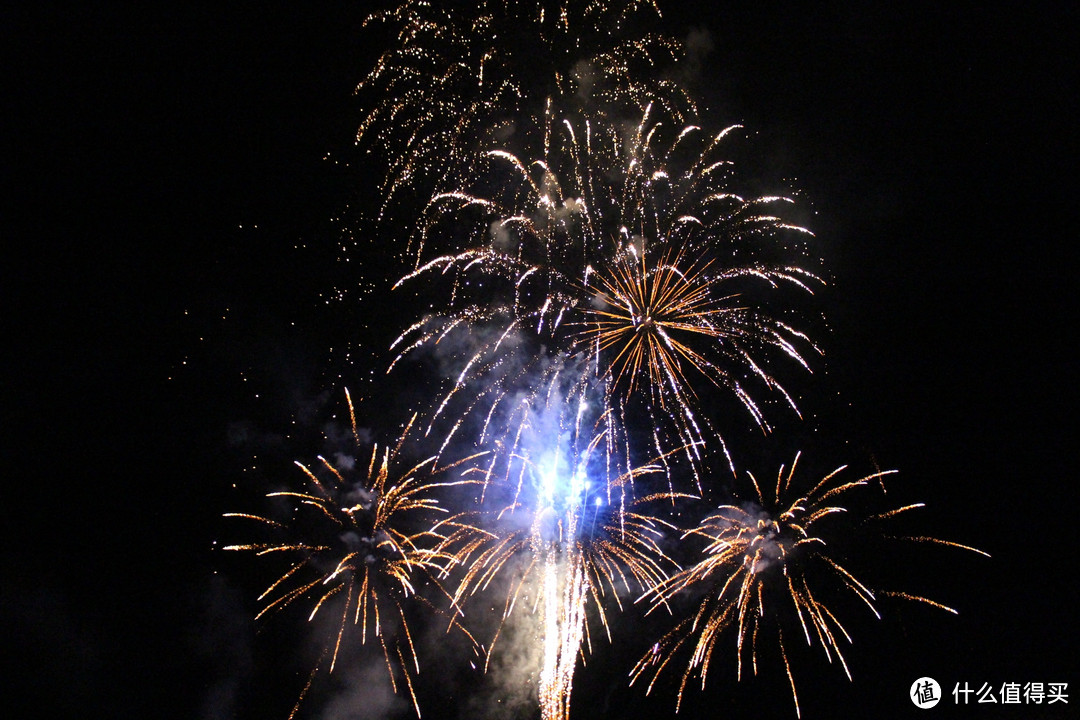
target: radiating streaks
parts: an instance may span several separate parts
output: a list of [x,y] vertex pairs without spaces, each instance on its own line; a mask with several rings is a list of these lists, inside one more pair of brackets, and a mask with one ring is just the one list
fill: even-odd
[[[252,552],[256,555],[287,554],[296,559],[258,598],[263,605],[257,619],[302,601],[310,602],[309,623],[331,606],[338,615],[326,652],[300,695],[303,700],[319,667],[325,664],[331,673],[335,669],[347,628],[353,627],[362,645],[376,640],[384,656],[391,686],[407,690],[419,717],[413,677],[421,669],[406,612],[408,602],[432,606],[420,593],[421,585],[431,585],[447,596],[437,578],[452,560],[440,548],[447,538],[439,532],[438,515],[447,513],[436,498],[439,491],[471,481],[450,477],[456,465],[438,466],[433,456],[415,463],[405,462],[402,448],[414,425],[415,415],[392,447],[372,446],[365,474],[353,479],[351,460],[339,468],[320,456],[314,469],[297,462],[305,480],[301,489],[269,492],[267,498],[293,502],[290,519],[282,521],[251,513],[229,513],[225,516],[253,520],[281,539],[268,542],[227,545],[224,550]],[[354,439],[360,440],[351,398],[346,394]],[[459,462],[474,462],[478,456],[469,456]]]
[[[849,500],[856,489],[875,486],[894,471],[880,471],[849,482],[841,479],[845,466],[831,472],[804,493],[793,492],[792,481],[799,458],[798,454],[788,471],[781,467],[774,486],[765,487],[751,474],[746,474],[754,491],[750,499],[737,504],[725,504],[682,536],[703,542],[702,559],[651,588],[641,599],[651,603],[651,610],[673,602],[681,593],[704,593],[703,601],[691,616],[683,618],[640,659],[631,672],[631,684],[645,678],[650,692],[661,673],[689,651],[690,655],[679,683],[677,708],[691,677],[699,677],[702,688],[720,639],[734,632],[738,678],[746,661],[757,675],[759,634],[766,622],[774,632],[791,690],[797,716],[801,713],[783,628],[795,624],[808,646],[819,645],[830,663],[836,660],[850,680],[851,674],[842,648],[851,642],[850,634],[834,610],[842,597],[852,598],[878,616],[881,597],[897,597],[956,613],[953,609],[927,598],[907,593],[872,589],[849,570],[840,550],[850,540],[851,526],[838,521],[849,513]],[[866,528],[871,521],[886,520],[922,506],[919,502],[865,517],[858,525]],[[984,553],[964,545],[921,536],[913,539]]]

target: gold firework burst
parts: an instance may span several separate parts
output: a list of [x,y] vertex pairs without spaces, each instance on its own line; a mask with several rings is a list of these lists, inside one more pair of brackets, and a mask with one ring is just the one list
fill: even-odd
[[[437,489],[463,483],[453,480],[438,482],[434,479],[450,467],[436,468],[433,456],[411,466],[400,464],[401,449],[412,427],[412,420],[392,447],[372,446],[365,476],[351,479],[351,459],[335,465],[322,457],[313,469],[297,461],[306,483],[299,489],[267,493],[267,498],[292,501],[292,519],[283,521],[251,513],[225,513],[225,517],[245,518],[259,523],[284,539],[224,546],[223,550],[251,552],[259,557],[283,555],[294,558],[289,567],[258,597],[263,606],[256,619],[303,601],[311,604],[309,623],[336,599],[337,626],[289,717],[295,715],[322,663],[328,659],[328,672],[334,671],[347,628],[355,628],[362,645],[375,640],[381,648],[394,692],[404,686],[420,716],[413,681],[420,667],[405,607],[410,600],[430,605],[418,592],[420,583],[434,580],[450,559],[437,548],[446,538],[438,533],[438,513],[443,512],[435,495]],[[352,400],[345,390],[355,440],[360,446]]]
[[[646,595],[655,608],[668,603],[679,593],[707,588],[701,607],[676,625],[641,658],[631,673],[631,684],[650,674],[648,691],[684,646],[691,656],[680,680],[677,708],[690,679],[697,674],[703,687],[719,639],[732,629],[736,637],[737,675],[741,678],[746,656],[755,675],[758,670],[757,648],[760,628],[766,623],[774,623],[780,652],[798,716],[800,711],[794,677],[780,620],[794,616],[808,645],[820,644],[830,663],[835,656],[849,679],[851,675],[842,650],[842,641],[851,642],[850,635],[825,599],[828,588],[836,588],[863,603],[880,619],[877,603],[884,594],[924,603],[949,612],[957,611],[931,599],[902,592],[878,592],[863,584],[834,554],[828,519],[848,512],[842,503],[846,495],[896,471],[877,472],[847,483],[837,480],[844,466],[823,477],[809,492],[793,496],[790,491],[799,455],[787,472],[782,466],[771,494],[749,473],[755,491],[754,500],[737,505],[724,505],[683,536],[705,540],[704,559],[655,586]],[[885,519],[922,506],[914,503],[873,516],[869,520]],[[975,548],[935,538],[911,538],[985,554]]]
[[620,262],[613,263],[609,274],[598,271],[594,277],[598,290],[591,306],[584,309],[577,341],[578,347],[601,363],[626,398],[646,379],[653,403],[666,410],[670,404],[689,418],[695,403],[694,378],[686,376],[690,369],[714,385],[732,392],[760,426],[766,422],[760,409],[732,369],[748,370],[770,388],[782,394],[797,412],[796,404],[776,379],[766,372],[755,358],[763,346],[774,346],[804,367],[809,368],[796,343],[810,344],[806,335],[739,302],[738,293],[724,294],[723,281],[754,271],[771,281],[794,278],[793,270],[772,268],[741,268],[735,273],[713,268],[715,259],[687,260],[682,249],[654,260],[645,252],[632,252]]

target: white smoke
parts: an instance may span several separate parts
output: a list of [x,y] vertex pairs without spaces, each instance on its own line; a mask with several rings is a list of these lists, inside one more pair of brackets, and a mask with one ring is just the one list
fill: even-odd
[[[408,700],[394,692],[385,662],[381,658],[371,659],[371,654],[380,655],[374,647],[368,647],[375,653],[369,653],[367,658],[339,658],[333,677],[337,680],[338,690],[323,707],[319,716],[320,720],[380,720],[404,715],[412,711]],[[405,688],[398,689],[407,692]]]
[[479,623],[470,623],[470,628],[481,637],[493,638],[498,630],[498,639],[489,649],[490,655],[482,686],[471,694],[462,711],[461,720],[510,720],[532,716],[538,704],[537,688],[543,654],[541,618],[535,603],[535,588],[524,588],[511,615],[503,622],[502,615],[505,599],[519,580],[529,558],[520,557],[513,560],[504,568],[483,597],[475,598],[469,611],[469,619],[482,618]]

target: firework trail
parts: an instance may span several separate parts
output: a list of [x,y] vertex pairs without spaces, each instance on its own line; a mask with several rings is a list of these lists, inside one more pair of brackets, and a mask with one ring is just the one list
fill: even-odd
[[[419,583],[435,580],[451,559],[438,549],[446,537],[438,532],[438,513],[446,513],[435,498],[438,490],[468,482],[463,480],[436,482],[434,478],[451,468],[436,468],[433,456],[411,466],[400,464],[401,449],[412,427],[411,421],[393,447],[372,447],[365,478],[350,479],[351,460],[338,468],[320,455],[320,465],[312,469],[298,462],[306,484],[298,490],[267,493],[267,498],[292,502],[292,516],[287,522],[251,513],[228,513],[224,516],[253,520],[283,539],[259,543],[228,545],[223,550],[253,552],[256,556],[285,555],[296,559],[258,598],[264,604],[256,619],[303,601],[311,603],[309,622],[336,596],[340,613],[336,632],[330,639],[289,717],[296,713],[321,665],[328,660],[328,670],[333,673],[347,627],[354,626],[362,644],[378,641],[394,692],[404,685],[419,716],[413,680],[420,667],[403,603],[410,598],[427,603],[417,592]],[[352,402],[346,391],[354,439],[360,444]]]
[[721,154],[732,128],[712,137],[698,127],[675,125],[649,107],[637,125],[625,131],[580,119],[549,117],[544,157],[530,162],[502,149],[486,152],[469,186],[434,196],[410,245],[416,264],[394,287],[424,284],[428,296],[445,296],[442,310],[411,325],[391,346],[398,353],[390,368],[423,348],[447,356],[457,351],[453,376],[429,422],[450,414],[449,440],[467,416],[487,414],[479,429],[482,441],[504,403],[529,388],[543,387],[561,358],[589,367],[592,380],[605,386],[604,404],[621,414],[628,403],[658,430],[652,444],[659,455],[678,445],[699,461],[703,444],[723,440],[701,409],[695,385],[704,384],[729,393],[760,427],[769,427],[756,393],[762,390],[780,397],[797,412],[795,401],[769,368],[776,355],[809,370],[808,353],[819,352],[808,337],[770,309],[785,299],[785,290],[809,294],[819,278],[792,262],[808,255],[804,243],[811,233],[776,214],[792,201],[782,197],[743,198],[731,192],[731,163]]
[[663,499],[673,503],[680,495],[666,491],[636,497],[634,482],[645,476],[664,472],[659,462],[631,467],[619,424],[612,421],[612,410],[591,408],[580,382],[569,382],[570,396],[562,395],[559,386],[549,387],[549,405],[525,416],[514,434],[515,444],[493,451],[486,466],[476,466],[487,510],[451,519],[443,552],[453,557],[461,576],[454,597],[455,607],[486,588],[501,574],[510,574],[500,625],[488,649],[489,662],[502,629],[516,608],[524,608],[539,619],[542,653],[538,695],[544,720],[567,720],[573,679],[578,656],[591,647],[587,617],[591,606],[610,640],[607,602],[622,609],[622,596],[639,593],[662,582],[675,565],[658,544],[671,525],[646,510]]
[[[798,496],[790,491],[799,455],[787,471],[781,466],[774,488],[764,486],[749,472],[755,493],[753,499],[738,505],[724,505],[683,536],[705,540],[704,559],[653,587],[644,597],[658,607],[684,592],[707,587],[705,600],[691,616],[682,620],[641,658],[631,673],[631,684],[651,673],[647,692],[684,645],[691,649],[691,657],[679,683],[677,710],[690,678],[696,674],[703,685],[719,639],[731,628],[736,634],[737,675],[740,679],[747,654],[753,674],[757,674],[758,633],[765,622],[775,623],[779,649],[789,682],[797,717],[800,713],[794,678],[780,621],[793,613],[808,645],[820,644],[830,664],[835,656],[850,681],[851,675],[842,651],[841,639],[851,643],[850,635],[824,598],[833,591],[855,597],[880,619],[877,604],[881,596],[891,596],[924,603],[952,613],[957,611],[930,599],[902,592],[874,591],[854,576],[834,555],[837,530],[830,521],[849,512],[842,503],[853,490],[877,484],[895,471],[878,472],[852,481],[840,481],[843,466],[823,477],[810,491]],[[866,518],[865,522],[881,521],[924,506],[920,503],[900,507]],[[989,556],[981,550],[936,538],[912,537],[906,539],[954,547]]]
[[357,89],[358,95],[372,100],[357,132],[357,144],[384,155],[388,169],[380,194],[383,215],[399,194],[415,198],[454,182],[455,171],[469,167],[472,153],[496,138],[506,138],[539,127],[546,103],[575,110],[594,120],[636,115],[649,101],[662,101],[673,113],[694,114],[694,104],[677,84],[660,78],[659,68],[671,66],[683,54],[679,43],[655,34],[636,34],[633,29],[660,18],[656,4],[633,0],[581,3],[549,3],[536,0],[489,0],[441,3],[407,0],[391,10],[371,15],[364,25],[388,27],[396,33],[396,46],[382,54]]

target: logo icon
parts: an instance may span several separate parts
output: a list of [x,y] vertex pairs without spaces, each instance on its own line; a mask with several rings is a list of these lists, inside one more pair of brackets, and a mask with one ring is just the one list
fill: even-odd
[[941,689],[939,685],[933,678],[927,677],[921,677],[912,684],[909,696],[917,707],[921,709],[928,709],[937,705],[941,698]]

